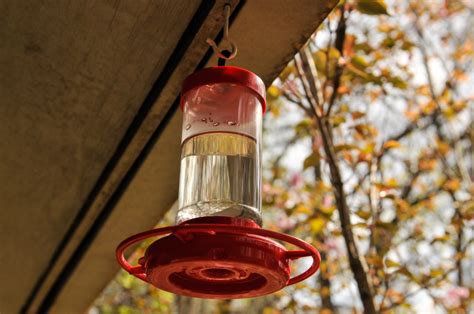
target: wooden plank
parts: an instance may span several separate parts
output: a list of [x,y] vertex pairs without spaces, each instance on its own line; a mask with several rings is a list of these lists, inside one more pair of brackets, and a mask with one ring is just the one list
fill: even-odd
[[[181,114],[178,110],[169,122],[112,212],[59,295],[51,310],[54,313],[61,313],[72,309],[82,311],[91,303],[96,295],[108,282],[118,269],[114,254],[115,246],[127,236],[153,227],[176,199],[178,190],[181,124]],[[256,72],[265,79],[268,86],[293,56],[309,38],[337,1],[300,1],[296,7],[293,2],[280,0],[273,1],[271,6],[264,0],[246,1],[233,23],[230,34],[239,46],[239,54],[234,63]],[[176,76],[176,86],[170,86],[170,93],[168,97],[158,99],[157,103],[164,101],[169,102],[178,95],[180,79]],[[197,38],[197,43],[202,45],[206,36]],[[182,78],[192,70],[180,72]],[[207,65],[215,65],[214,59]]]
[[149,90],[173,51],[180,37],[201,1],[115,1],[95,0],[91,1],[18,1],[2,2],[0,22],[0,157],[2,161],[0,165],[0,240],[3,244],[0,256],[0,282],[0,312],[11,313],[18,311],[47,265],[54,251],[121,140]]

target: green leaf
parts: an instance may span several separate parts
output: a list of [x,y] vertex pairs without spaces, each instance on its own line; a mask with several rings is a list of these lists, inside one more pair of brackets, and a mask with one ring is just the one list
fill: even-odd
[[369,64],[364,57],[359,55],[356,55],[351,58],[351,63],[358,69],[362,71],[366,71],[365,70],[369,65]]
[[387,5],[386,5],[384,0],[359,0],[356,6],[357,10],[362,13],[364,14],[373,15],[378,15],[383,14],[388,15],[387,9]]
[[320,161],[320,157],[318,153],[312,152],[304,161],[303,169],[305,170],[310,167],[319,167]]
[[340,52],[336,48],[332,47],[328,49],[330,50],[325,49],[319,50],[313,54],[313,58],[318,72],[331,78],[334,76],[337,63],[340,56]]
[[388,80],[393,86],[402,90],[407,89],[408,85],[408,83],[404,80],[397,76],[393,77],[390,77]]
[[366,220],[371,217],[371,213],[367,211],[359,210],[355,212],[356,215],[361,218],[365,220]]
[[336,145],[334,146],[335,152],[345,151],[349,150],[360,149],[357,146],[349,144],[339,144],[341,145]]

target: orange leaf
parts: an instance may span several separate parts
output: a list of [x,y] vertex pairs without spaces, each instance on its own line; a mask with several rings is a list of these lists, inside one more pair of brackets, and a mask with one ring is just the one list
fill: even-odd
[[443,186],[445,186],[443,187],[451,191],[455,191],[459,189],[460,187],[460,181],[457,179],[450,179],[452,180],[448,180]]
[[354,120],[357,119],[358,119],[364,116],[365,114],[365,113],[358,111],[353,112],[351,113],[352,117]]
[[386,142],[385,142],[383,146],[384,150],[385,149],[397,148],[401,146],[399,142],[394,140],[390,140]]

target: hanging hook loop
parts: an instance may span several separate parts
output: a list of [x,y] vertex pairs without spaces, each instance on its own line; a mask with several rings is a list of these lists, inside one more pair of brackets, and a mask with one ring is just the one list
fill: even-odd
[[231,50],[220,50],[217,45],[213,39],[209,38],[206,41],[212,48],[216,55],[225,62],[225,60],[232,60],[236,55],[238,50],[237,46],[229,37],[229,30],[230,8],[230,4],[226,4],[224,7],[225,22],[224,29],[224,34],[222,42],[227,43],[230,47]]

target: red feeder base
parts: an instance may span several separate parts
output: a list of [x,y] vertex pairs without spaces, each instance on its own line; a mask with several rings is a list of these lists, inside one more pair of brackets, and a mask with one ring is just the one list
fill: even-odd
[[[204,217],[187,221],[181,225],[151,230],[131,237],[122,242],[117,249],[117,258],[122,267],[135,276],[163,290],[186,296],[205,298],[223,299],[257,297],[275,292],[286,286],[303,280],[310,276],[319,268],[320,258],[318,251],[302,240],[286,235],[263,229],[251,220],[227,217]],[[148,247],[144,256],[139,261],[140,266],[133,267],[124,259],[123,252],[128,246],[149,237],[171,233],[173,234],[156,241]],[[308,270],[294,278],[290,278],[289,260],[311,255],[314,263]],[[298,246],[304,250],[287,251],[283,246],[269,238],[281,240]]]

